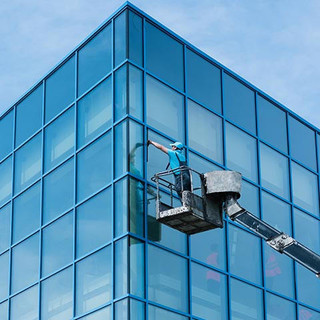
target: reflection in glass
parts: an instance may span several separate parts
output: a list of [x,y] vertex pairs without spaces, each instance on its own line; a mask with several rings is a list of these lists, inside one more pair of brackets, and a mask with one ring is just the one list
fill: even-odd
[[128,103],[127,94],[127,73],[128,68],[127,64],[125,64],[119,69],[115,72],[115,93],[114,97],[115,101],[115,121],[118,121],[128,113],[127,107]]
[[9,113],[0,120],[0,135],[1,139],[0,150],[0,160],[1,160],[8,154],[12,151],[13,147],[13,111]]
[[12,194],[12,159],[10,156],[9,158],[0,164],[0,206],[8,200],[9,200]]
[[144,249],[144,243],[134,238],[129,238],[130,262],[130,293],[136,296],[143,298],[145,294],[144,290],[145,286],[144,279],[145,262]]
[[187,320],[190,319],[186,317],[166,310],[161,308],[158,308],[154,306],[149,304],[148,307],[148,319],[151,320],[164,320],[162,319],[171,320]]
[[144,320],[145,318],[145,306],[143,302],[135,300],[135,299],[126,298],[117,302],[115,305],[115,320]]
[[267,319],[274,320],[289,320],[296,319],[296,311],[295,304],[279,297],[268,293],[267,294],[266,304],[267,308]]
[[114,275],[115,282],[115,286],[114,290],[115,298],[118,298],[128,293],[128,239],[129,238],[125,237],[116,242],[114,246],[115,254],[115,265],[114,269],[115,277]]
[[0,319],[7,319],[8,309],[8,302],[6,301],[0,304]]
[[299,307],[299,320],[309,320],[307,319],[314,320],[320,320],[320,313],[302,306],[300,304]]
[[248,182],[244,180],[242,180],[241,189],[241,198],[240,196],[239,202],[243,207],[251,213],[258,217],[260,217],[259,201],[259,189],[255,186]]
[[9,251],[7,251],[7,252],[1,255],[0,256],[0,301],[4,300],[8,295],[9,283],[8,274],[9,276]]
[[0,253],[9,247],[10,243],[10,219],[11,207],[10,203],[4,207],[0,209]]
[[114,64],[115,68],[117,66],[127,58],[127,20],[128,10],[126,10],[120,14],[115,20],[114,18]]
[[109,306],[105,308],[104,308],[92,313],[87,316],[80,318],[80,320],[112,320],[112,311],[110,306]]
[[128,41],[129,45],[129,59],[133,61],[137,64],[142,66],[143,64],[143,46],[142,25],[142,18],[136,14],[129,10],[129,37]]

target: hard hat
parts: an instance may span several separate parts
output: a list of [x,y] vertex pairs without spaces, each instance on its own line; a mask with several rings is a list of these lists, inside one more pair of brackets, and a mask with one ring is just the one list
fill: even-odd
[[179,150],[183,149],[183,144],[182,143],[177,141],[178,142],[176,142],[172,144],[170,144],[171,147],[174,146],[178,149],[181,149]]

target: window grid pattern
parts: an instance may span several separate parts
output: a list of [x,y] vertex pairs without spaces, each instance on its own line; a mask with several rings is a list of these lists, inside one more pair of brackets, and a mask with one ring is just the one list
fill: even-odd
[[[139,235],[129,231],[116,237],[113,229],[112,234],[112,240],[76,259],[76,209],[83,204],[104,190],[111,188],[113,194],[111,207],[114,208],[114,184],[128,175],[144,184],[144,195],[146,200],[149,186],[155,185],[147,180],[147,150],[144,146],[144,178],[128,170],[120,176],[115,178],[113,160],[113,177],[111,181],[78,203],[76,198],[77,190],[77,163],[76,159],[79,153],[107,133],[111,134],[115,146],[114,127],[124,120],[129,119],[143,126],[144,132],[144,143],[148,138],[148,132],[151,130],[166,139],[173,140],[173,138],[146,123],[146,94],[144,90],[143,119],[138,119],[129,114],[125,114],[121,119],[115,121],[114,112],[112,119],[113,124],[77,150],[77,134],[74,135],[74,151],[58,164],[47,172],[44,171],[44,131],[53,121],[72,108],[77,109],[78,101],[93,90],[106,79],[111,76],[114,87],[114,73],[128,62],[143,72],[143,87],[146,88],[146,82],[147,74],[184,97],[184,140],[187,157],[190,153],[223,169],[228,169],[226,165],[227,159],[225,135],[227,123],[239,129],[244,133],[256,140],[257,148],[257,181],[253,181],[245,177],[243,179],[259,189],[259,204],[260,214],[263,219],[263,214],[261,202],[263,191],[289,205],[291,209],[291,230],[294,237],[295,230],[295,221],[293,211],[295,207],[306,215],[310,216],[320,223],[319,215],[313,212],[309,212],[293,202],[292,179],[292,163],[296,163],[316,176],[319,185],[319,166],[317,172],[291,156],[290,151],[289,116],[294,116],[286,109],[278,105],[286,114],[288,154],[259,137],[258,100],[257,95],[265,95],[214,61],[209,61],[221,70],[221,86],[222,114],[216,112],[199,101],[188,95],[188,91],[181,91],[172,85],[133,61],[125,59],[84,93],[73,101],[57,115],[45,124],[45,113],[42,109],[42,127],[0,161],[0,165],[12,156],[12,180],[14,181],[15,153],[37,135],[41,134],[41,177],[15,195],[8,201],[1,205],[1,209],[11,202],[10,237],[12,241],[13,226],[12,219],[12,204],[15,198],[39,182],[41,186],[40,199],[40,206],[43,207],[43,198],[44,178],[68,161],[73,159],[74,169],[74,193],[72,206],[44,225],[42,214],[40,216],[40,227],[14,244],[11,240],[10,247],[0,252],[0,256],[9,252],[9,279],[12,279],[12,256],[13,249],[24,241],[37,234],[42,240],[44,228],[54,223],[60,218],[73,211],[73,261],[45,277],[41,277],[42,265],[42,241],[39,241],[39,273],[38,280],[17,292],[11,294],[12,280],[9,282],[8,296],[0,302],[0,307],[8,302],[8,319],[10,319],[10,306],[12,299],[23,292],[37,285],[38,291],[39,307],[38,311],[41,315],[41,284],[47,279],[72,266],[73,274],[73,319],[78,319],[109,306],[113,309],[115,304],[129,297],[144,304],[144,317],[148,319],[148,305],[165,309],[188,319],[202,319],[193,314],[191,299],[192,295],[192,265],[199,265],[227,277],[227,298],[224,302],[225,313],[230,320],[233,312],[233,298],[231,284],[234,278],[243,284],[256,289],[263,295],[264,304],[262,319],[267,319],[267,295],[273,294],[295,304],[297,320],[301,311],[310,310],[310,314],[320,312],[320,305],[315,306],[304,303],[299,300],[296,286],[294,286],[295,293],[293,298],[268,289],[265,285],[264,254],[264,246],[260,243],[260,253],[262,282],[257,283],[231,273],[230,270],[231,250],[229,245],[230,225],[234,225],[238,228],[254,237],[251,232],[231,222],[225,221],[225,253],[227,261],[226,268],[221,269],[191,256],[191,237],[187,237],[187,254],[167,247],[147,238],[148,226],[147,213],[144,217],[144,235]],[[115,262],[115,243],[128,236],[132,237],[145,243],[144,257],[146,274],[144,284],[146,293],[142,297],[129,294],[115,298],[114,292],[108,301],[92,311],[80,315],[76,315],[76,267],[78,263],[105,248],[111,248],[111,259]],[[187,285],[188,304],[187,311],[183,311],[153,302],[148,300],[148,246],[154,246],[178,257],[186,259],[188,266]],[[188,145],[188,100],[196,103],[222,120],[223,162],[219,163],[195,150]],[[231,75],[255,92],[255,104],[256,134],[250,132],[235,122],[224,116],[224,80],[225,74]],[[284,198],[261,186],[260,153],[261,142],[288,159],[289,166],[289,199]],[[186,54],[187,48],[198,53],[195,48],[172,35],[178,42],[182,43],[184,55],[184,75],[186,75]],[[131,7],[129,8],[143,18],[143,27],[150,18],[143,15],[138,9]],[[41,81],[43,93],[42,108],[45,108],[45,101],[46,79]],[[317,147],[319,137],[315,128],[310,128],[314,134]],[[78,51],[82,48],[80,47],[71,54],[78,62]],[[16,104],[13,108],[13,123],[16,123]],[[113,18],[109,23],[114,24],[114,18],[127,8],[123,7]],[[77,128],[78,113],[74,112],[75,128]],[[75,63],[75,80],[78,76],[78,63]],[[184,77],[184,88],[188,88],[186,76]],[[113,261],[112,271],[113,284],[115,267]],[[147,200],[145,202],[143,211],[147,212]],[[15,141],[15,129],[13,125],[13,141]],[[76,82],[74,96],[78,95]],[[319,156],[319,151],[316,147],[316,156],[317,160]],[[10,193],[14,195],[14,182]],[[129,131],[126,131],[127,141],[129,141]],[[143,45],[145,67],[145,44]],[[114,146],[111,152],[114,161]],[[165,32],[172,36],[171,32],[161,29]],[[296,278],[296,268],[294,264],[294,275]],[[112,214],[112,225],[114,225],[114,218]],[[152,21],[153,25],[157,25],[156,21]],[[298,119],[306,125],[303,119]],[[208,61],[208,57],[203,57]]]

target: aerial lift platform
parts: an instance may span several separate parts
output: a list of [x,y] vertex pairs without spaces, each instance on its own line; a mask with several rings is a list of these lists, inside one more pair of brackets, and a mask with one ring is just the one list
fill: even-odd
[[[157,184],[156,219],[160,222],[189,235],[217,228],[223,228],[223,211],[232,220],[246,227],[266,241],[269,246],[279,252],[288,256],[313,272],[320,279],[320,256],[306,247],[290,236],[274,228],[249,212],[238,203],[241,193],[241,185],[242,177],[241,173],[233,171],[214,171],[202,174],[186,166],[173,170],[164,171],[154,175],[152,179]],[[177,207],[173,207],[173,196],[174,186],[169,178],[174,174],[175,170],[183,171],[188,169],[191,179],[191,191],[182,191],[181,206]],[[171,201],[170,205],[161,202],[160,195],[160,186],[170,189]],[[201,196],[196,194],[197,190],[193,188],[192,175],[197,174],[201,180],[200,192]],[[179,176],[183,179],[182,175]]]

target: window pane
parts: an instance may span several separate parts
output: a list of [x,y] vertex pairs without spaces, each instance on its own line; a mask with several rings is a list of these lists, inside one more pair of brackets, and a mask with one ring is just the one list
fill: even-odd
[[151,320],[164,320],[162,319],[171,320],[187,320],[190,319],[186,317],[172,312],[168,311],[164,309],[155,307],[151,305],[148,305],[148,319]]
[[111,76],[103,82],[79,101],[78,106],[78,147],[80,147],[87,143],[111,126],[112,122],[112,95]]
[[71,108],[57,119],[45,129],[45,157],[44,161],[45,171],[49,170],[58,164],[63,160],[73,153],[74,147],[74,108]]
[[128,241],[127,237],[121,239],[114,244],[115,263],[114,272],[114,277],[115,285],[114,292],[115,298],[118,298],[127,294],[128,292]]
[[129,65],[129,113],[133,116],[142,121],[143,119],[143,72],[137,68],[131,65]]
[[10,243],[10,217],[11,205],[9,204],[4,207],[0,209],[0,253],[9,247]]
[[6,160],[0,164],[0,206],[8,200],[9,200],[12,194],[12,159],[11,157]]
[[295,204],[301,206],[301,207],[315,215],[319,215],[319,198],[317,180],[317,176],[304,168],[293,162],[292,163],[292,182],[293,196],[293,200]]
[[228,124],[226,126],[226,141],[227,165],[230,169],[238,171],[242,173],[246,177],[253,181],[257,182],[257,149],[256,140],[242,131]]
[[143,298],[145,294],[144,290],[145,286],[144,278],[145,262],[144,264],[145,258],[144,251],[144,242],[138,240],[134,238],[130,238],[129,242],[130,258],[130,293],[136,296]]
[[260,155],[261,177],[261,183],[263,187],[269,189],[278,195],[283,197],[289,200],[289,186],[288,163],[288,159],[279,153],[261,143],[260,146]]
[[0,256],[0,271],[1,269],[0,276],[0,301],[4,300],[7,296],[8,298],[9,279],[8,280],[9,272],[9,251],[7,251],[7,252],[1,255]]
[[111,188],[108,188],[86,202],[77,208],[76,224],[76,241],[77,249],[76,247],[77,257],[79,257],[108,242],[111,241],[112,233],[112,192]]
[[71,262],[73,258],[73,216],[72,212],[71,212],[48,226],[43,231],[42,239],[43,243],[42,250],[42,276],[45,276],[61,268]]
[[34,133],[41,127],[42,123],[42,116],[43,86],[41,85],[35,90],[16,107],[16,146],[20,145],[24,141]]
[[82,200],[91,194],[97,191],[101,188],[106,185],[110,182],[112,178],[111,139],[111,134],[107,133],[102,137],[98,140],[91,144],[77,155],[77,198],[78,202]]
[[6,301],[0,304],[0,319],[4,319],[5,320],[7,319],[8,309],[8,302]]
[[34,235],[13,248],[12,253],[12,258],[11,293],[16,292],[33,283],[38,280],[39,274],[39,234]]
[[78,97],[86,91],[99,80],[104,76],[111,71],[111,59],[112,55],[111,44],[111,24],[110,24],[101,31],[88,43],[79,51],[79,59],[78,66],[79,64],[78,85]]
[[221,114],[221,78],[220,69],[219,69],[192,51],[187,48],[187,86],[188,94],[202,104],[215,111]]
[[320,313],[317,312],[313,310],[307,308],[300,305],[299,306],[299,320],[320,320]]
[[207,320],[216,319],[227,319],[227,304],[226,277],[219,273],[210,269],[199,265],[193,262],[191,266],[192,278],[192,311],[193,315],[200,317]]
[[127,299],[129,298],[118,301],[115,305],[114,310],[115,316],[115,320],[144,320],[145,318],[145,307],[143,302],[138,301],[134,299]]
[[41,320],[64,320],[72,318],[73,308],[72,281],[73,272],[71,267],[49,278],[42,282],[41,287]]
[[118,121],[128,113],[127,106],[128,99],[127,98],[127,73],[128,67],[126,63],[124,66],[123,66],[115,72],[115,93],[114,97],[115,101],[115,121]]
[[23,292],[16,296],[11,299],[10,314],[10,320],[38,320],[39,305],[38,292],[38,286],[35,286]]
[[95,312],[79,319],[83,320],[112,320],[112,314],[111,310],[112,310],[110,306],[107,307],[102,309]]
[[246,181],[242,180],[241,191],[241,198],[239,199],[239,203],[247,210],[253,214],[258,217],[260,217],[259,200],[259,189]]
[[226,117],[240,126],[249,131],[256,133],[255,106],[255,96],[254,92],[244,85],[235,79],[225,73],[224,78],[224,112]]
[[41,134],[39,134],[17,151],[15,155],[15,193],[19,192],[40,177],[41,173]]
[[72,103],[75,97],[75,58],[73,57],[65,63],[46,80],[45,110],[45,117],[46,123],[59,113],[65,108]]
[[147,22],[145,26],[146,30],[146,68],[150,71],[175,87],[182,91],[184,90],[183,77],[184,79],[183,66],[183,46],[178,42],[160,30]]
[[222,134],[222,119],[195,103],[188,99],[188,118],[189,140],[189,146],[197,151],[214,160],[220,163],[223,163],[223,157]]
[[13,150],[13,111],[12,111],[9,113],[4,117],[0,120],[0,135],[1,139],[0,150],[0,160],[2,159]]
[[233,320],[249,320],[247,319],[261,320],[265,317],[263,317],[262,291],[252,286],[246,284],[234,279],[231,279],[231,314]]
[[258,116],[259,122],[259,134],[262,139],[284,152],[287,153],[287,130],[286,113],[259,95],[257,97]]
[[279,297],[271,294],[267,293],[267,319],[270,320],[289,320],[296,319],[296,309],[295,304]]
[[45,224],[56,217],[60,214],[66,211],[73,205],[74,201],[74,165],[73,158],[52,172],[44,178],[43,213],[43,223]]
[[290,148],[291,156],[314,170],[317,170],[316,159],[315,134],[315,132],[299,121],[289,116],[289,126]]
[[127,58],[127,17],[128,11],[126,10],[114,20],[114,60],[115,58],[114,64],[115,68],[117,66]]
[[260,284],[261,282],[261,252],[260,239],[241,229],[230,224],[229,225],[229,243],[230,265],[230,269],[231,273],[244,278],[250,281]]
[[112,284],[111,267],[112,263],[111,256],[111,247],[109,246],[81,261],[76,266],[76,314],[78,315],[87,312],[104,304],[112,298]]
[[143,48],[142,27],[142,18],[140,17],[136,14],[129,10],[129,59],[140,65],[144,64],[143,63]]
[[123,178],[115,183],[114,188],[114,192],[115,210],[114,219],[115,237],[117,237],[123,234],[128,231],[128,195],[129,195],[128,188],[128,180],[127,178]]
[[188,291],[187,264],[186,260],[178,256],[153,246],[149,244],[148,249],[148,299],[160,304],[182,311],[187,312],[188,308]]
[[26,236],[35,230],[40,227],[40,183],[38,183],[26,191],[21,195],[14,200],[13,211],[13,244]]

